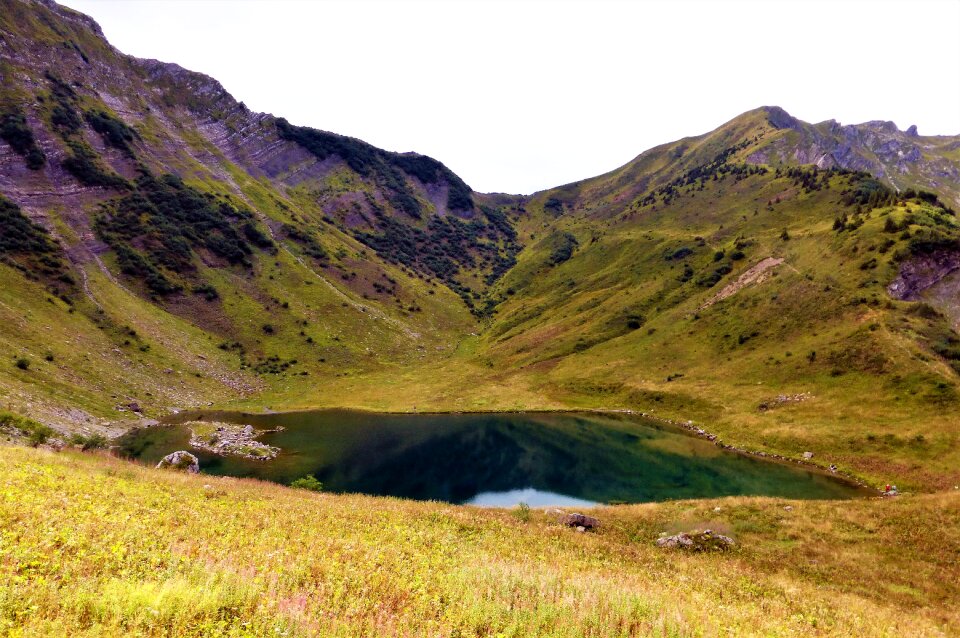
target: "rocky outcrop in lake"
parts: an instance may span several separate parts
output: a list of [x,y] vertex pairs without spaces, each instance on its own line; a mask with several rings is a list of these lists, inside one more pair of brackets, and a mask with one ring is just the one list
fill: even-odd
[[277,431],[282,428],[258,431],[249,425],[242,425],[214,422],[195,421],[184,424],[191,430],[190,446],[220,455],[233,455],[255,460],[267,460],[275,458],[280,451],[277,447],[270,446],[256,440],[257,437],[268,432]]

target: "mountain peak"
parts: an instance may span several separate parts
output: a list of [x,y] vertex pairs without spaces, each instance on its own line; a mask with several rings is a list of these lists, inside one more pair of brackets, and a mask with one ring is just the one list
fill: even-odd
[[767,120],[775,129],[798,129],[800,125],[800,121],[796,118],[792,116],[782,108],[778,106],[765,106],[761,108],[767,113]]
[[68,22],[81,25],[91,30],[98,36],[105,39],[102,29],[99,25],[92,17],[69,8],[52,0],[17,0],[28,5],[32,4],[41,6],[53,12],[60,18]]

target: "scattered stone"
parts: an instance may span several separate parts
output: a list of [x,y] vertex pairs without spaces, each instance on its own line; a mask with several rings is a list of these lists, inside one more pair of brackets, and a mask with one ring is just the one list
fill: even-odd
[[133,412],[138,413],[142,413],[142,409],[138,402],[132,401],[126,405],[126,408]]
[[713,511],[715,512],[719,512],[721,511],[721,507],[717,506],[718,507],[715,507]]
[[582,526],[577,526],[576,529],[577,532],[581,532],[581,533],[586,531],[586,527]]
[[814,453],[812,452],[807,451],[803,453],[803,458],[807,460],[811,459],[814,457]]
[[181,470],[190,473],[199,473],[199,461],[197,457],[189,452],[180,450],[172,453],[164,457],[156,466],[159,469],[168,469]]
[[656,540],[655,545],[662,548],[675,548],[698,552],[709,551],[724,551],[735,545],[735,541],[730,537],[716,533],[708,529],[701,531],[686,532],[670,536],[664,536]]
[[790,395],[786,395],[782,394],[770,399],[763,401],[758,405],[758,409],[762,412],[767,411],[786,404],[803,402],[814,397],[810,392],[806,392]]
[[793,507],[788,505],[789,506],[785,506],[784,509],[786,511],[791,511],[794,509]]
[[600,521],[596,518],[578,513],[571,513],[569,514],[562,514],[559,520],[560,524],[570,527],[580,527],[584,528],[583,531],[596,528],[600,526]]
[[279,430],[283,428],[277,428],[273,430],[258,431],[249,425],[244,426],[233,424],[212,422],[195,421],[184,424],[191,430],[190,446],[220,455],[233,455],[255,460],[269,460],[275,458],[280,452],[279,448],[267,445],[256,440],[258,436],[266,432]]
[[832,464],[829,466],[829,470],[834,473],[838,471],[838,469],[836,465],[834,464]]

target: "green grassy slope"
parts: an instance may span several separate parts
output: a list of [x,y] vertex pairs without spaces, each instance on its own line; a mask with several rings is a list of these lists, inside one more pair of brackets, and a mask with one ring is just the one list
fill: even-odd
[[[8,263],[24,272],[4,271],[10,318],[1,328],[0,391],[10,407],[64,428],[103,427],[131,415],[115,409],[136,402],[152,418],[178,406],[222,402],[273,389],[316,386],[315,378],[334,378],[434,360],[476,325],[469,306],[508,249],[491,223],[494,209],[476,210],[468,187],[438,162],[421,156],[387,154],[354,139],[312,169],[299,140],[286,141],[279,120],[251,113],[211,79],[173,66],[129,58],[111,48],[91,20],[56,5],[4,0],[0,26],[11,55],[3,57],[0,97],[4,151],[0,192],[13,201],[10,210],[49,231],[60,264],[37,279],[48,246],[23,244]],[[431,269],[382,249],[383,257],[360,241],[378,237],[379,226],[351,226],[330,200],[337,193],[360,197],[386,220],[418,213],[401,226],[415,233],[434,226],[457,228],[459,244],[445,248],[441,231]],[[355,161],[354,154],[378,158],[376,172]],[[24,356],[35,363],[23,370],[13,364]],[[271,156],[263,167],[250,158],[255,154]],[[345,138],[297,128],[326,140]],[[444,201],[430,199],[437,188],[446,194]]]
[[[957,632],[960,619],[952,602],[957,597],[958,499],[955,493],[892,500],[827,502],[740,498],[604,508],[596,512],[603,524],[597,533],[580,534],[556,524],[549,515],[350,496],[329,496],[252,481],[187,475],[149,469],[97,455],[0,447],[0,469],[6,480],[0,494],[0,626],[6,635],[287,636],[313,635],[608,636],[783,635],[942,636]],[[739,544],[729,553],[688,554],[654,547],[658,535],[707,526],[734,536]]]
[[[918,198],[903,200],[864,175],[822,171],[778,169],[728,163],[689,184],[634,197],[605,196],[598,205],[588,195],[569,204],[570,211],[549,222],[548,235],[522,254],[518,266],[496,286],[501,303],[480,339],[479,356],[516,369],[557,401],[591,405],[602,403],[640,409],[674,419],[693,419],[730,440],[764,452],[815,452],[821,460],[882,482],[888,473],[917,485],[951,486],[958,481],[958,425],[951,412],[957,400],[952,331],[949,320],[928,306],[891,300],[885,289],[902,263],[927,250],[956,241],[958,223],[950,212]],[[875,208],[853,201],[877,187],[889,200]],[[568,258],[558,259],[556,241],[563,236],[573,238]],[[556,196],[549,191],[527,206],[528,210]]]

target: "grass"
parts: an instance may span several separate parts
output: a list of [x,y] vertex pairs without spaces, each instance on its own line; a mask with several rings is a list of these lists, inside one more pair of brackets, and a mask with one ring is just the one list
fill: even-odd
[[[838,503],[745,498],[609,507],[594,512],[603,522],[599,532],[583,534],[561,527],[539,509],[518,517],[513,512],[378,498],[318,494],[255,481],[161,472],[100,455],[5,447],[0,449],[3,483],[0,495],[0,625],[8,635],[396,635],[523,636],[710,635],[947,635],[960,628],[960,618],[950,602],[958,596],[956,554],[960,547],[960,493]],[[733,552],[692,555],[653,547],[659,533],[708,527],[733,535],[738,543]]]

